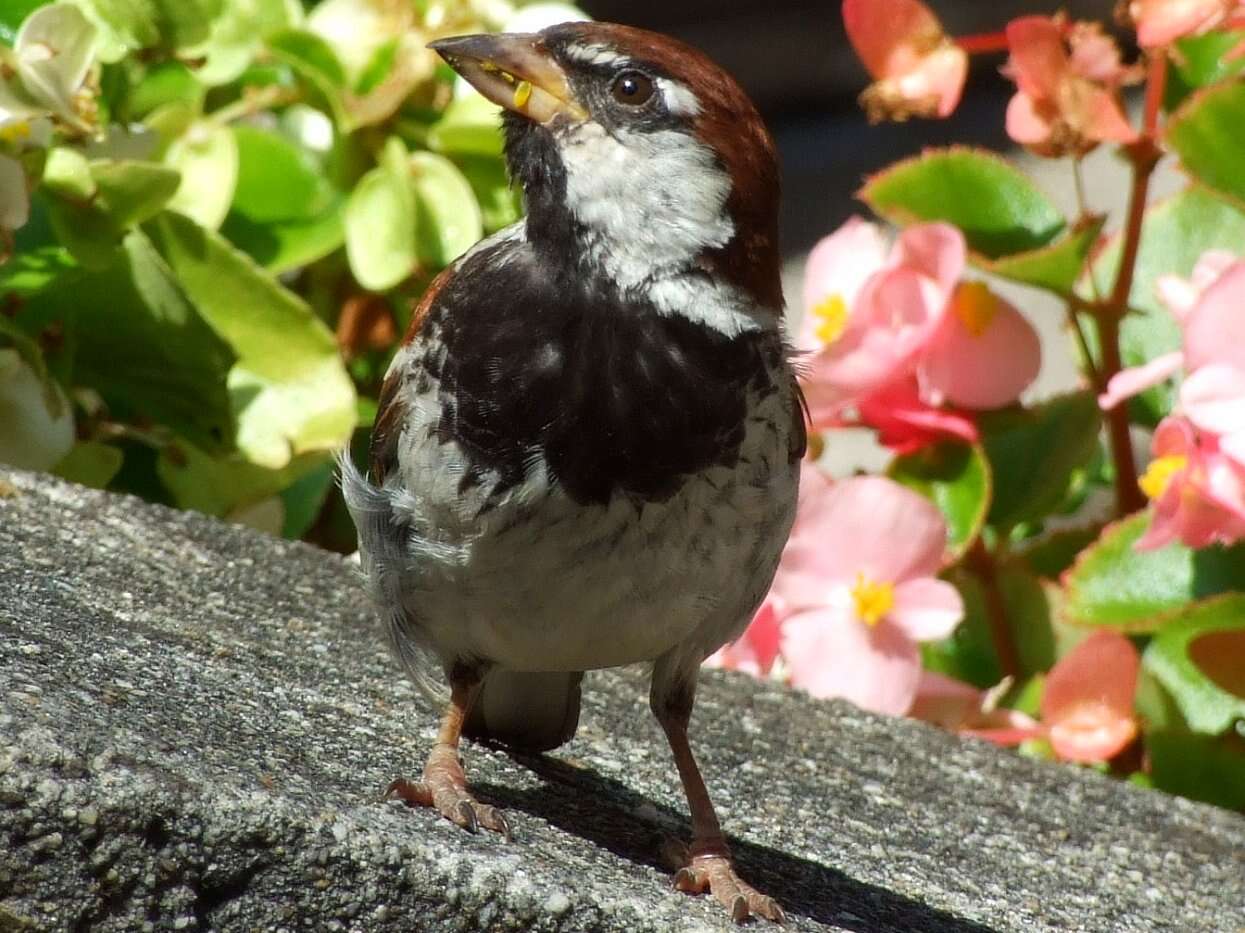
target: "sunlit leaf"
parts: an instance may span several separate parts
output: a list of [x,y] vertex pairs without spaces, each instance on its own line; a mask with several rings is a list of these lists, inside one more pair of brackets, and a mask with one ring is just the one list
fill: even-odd
[[[379,291],[394,286],[410,274],[417,259],[417,212],[415,191],[401,142],[392,137],[387,148],[391,151],[397,146],[398,156],[389,158],[363,176],[349,196],[345,211],[345,241],[352,272],[364,288]],[[434,233],[429,238],[434,246],[441,248]]]
[[168,209],[176,210],[190,217],[202,226],[214,229],[220,226],[229,210],[238,176],[239,155],[234,136],[229,128],[211,120],[203,120],[194,124],[167,149],[164,162],[181,173],[181,181],[177,191],[167,204]]
[[919,156],[896,163],[869,179],[858,195],[876,212],[887,219],[903,225],[924,221],[945,221],[961,228],[971,249],[991,259],[1047,246],[1066,225],[1061,213],[1027,176],[995,154],[983,150],[957,147],[948,149],[929,149]]
[[1068,621],[1079,625],[1115,627],[1127,632],[1156,631],[1194,602],[1223,593],[1245,590],[1245,543],[1229,548],[1213,546],[1195,551],[1177,542],[1156,550],[1140,552],[1133,547],[1149,527],[1150,515],[1146,510],[1107,527],[1097,542],[1085,550],[1063,578],[1066,599],[1063,612]]
[[229,387],[238,422],[237,445],[250,462],[274,469],[282,468],[299,454],[337,449],[349,436],[355,422],[355,392],[340,360],[333,335],[301,298],[286,289],[220,236],[177,214],[166,212],[146,225],[153,241],[199,312],[239,356],[229,378]]
[[989,465],[980,446],[948,442],[925,448],[915,453],[896,458],[887,469],[888,476],[931,500],[939,509],[946,521],[948,536],[948,563],[958,559],[971,545],[982,529],[990,503],[991,481]]
[[416,152],[410,156],[410,170],[416,202],[416,249],[419,261],[433,268],[443,268],[476,243],[483,235],[482,216],[471,185],[454,164],[444,157],[428,152]]
[[[1236,721],[1245,718],[1245,595],[1229,595],[1193,604],[1170,618],[1147,648],[1143,658],[1145,666],[1164,686],[1178,705],[1185,720],[1193,730],[1213,734],[1224,732]],[[1245,590],[1245,567],[1243,563],[1239,586]]]

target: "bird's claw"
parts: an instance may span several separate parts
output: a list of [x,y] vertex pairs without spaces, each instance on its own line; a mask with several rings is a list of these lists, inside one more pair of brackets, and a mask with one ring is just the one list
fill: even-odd
[[481,827],[500,834],[509,841],[513,838],[510,827],[502,812],[495,807],[479,803],[467,790],[465,776],[455,753],[444,754],[439,745],[430,756],[421,781],[416,782],[399,779],[392,782],[385,791],[384,799],[399,798],[413,806],[430,807],[452,822],[475,834]]
[[698,855],[676,873],[673,881],[675,889],[687,893],[697,894],[709,891],[729,912],[734,922],[741,923],[754,915],[780,924],[785,923],[785,913],[774,899],[756,890],[738,877],[728,856],[719,855]]

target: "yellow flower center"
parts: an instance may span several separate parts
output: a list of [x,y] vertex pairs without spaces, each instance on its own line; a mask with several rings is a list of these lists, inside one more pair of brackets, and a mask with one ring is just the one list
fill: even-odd
[[894,590],[890,583],[871,581],[862,573],[858,573],[855,584],[851,590],[857,616],[872,628],[894,607]]
[[1138,479],[1138,485],[1148,498],[1155,500],[1163,495],[1175,474],[1187,467],[1188,459],[1185,455],[1175,454],[1156,458],[1150,463],[1142,476]]
[[816,325],[815,330],[815,337],[824,344],[831,344],[840,336],[846,326],[848,315],[848,308],[845,300],[841,294],[836,293],[827,297],[813,307],[811,311]]
[[999,309],[999,299],[993,294],[985,283],[980,281],[962,282],[957,290],[954,302],[954,310],[970,334],[975,337],[981,337],[989,327]]

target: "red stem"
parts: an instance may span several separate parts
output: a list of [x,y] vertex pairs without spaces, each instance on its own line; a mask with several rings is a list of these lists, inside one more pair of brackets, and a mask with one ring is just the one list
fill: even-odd
[[987,622],[993,644],[1003,673],[1008,676],[1019,677],[1021,669],[1018,652],[1008,622],[1007,606],[998,580],[997,567],[994,557],[979,536],[972,546],[967,555],[970,568],[982,583],[984,594]]
[[[1150,57],[1141,138],[1124,149],[1133,168],[1127,215],[1123,232],[1120,263],[1112,290],[1107,300],[1096,307],[1094,313],[1102,356],[1100,378],[1104,386],[1122,367],[1119,341],[1121,320],[1128,311],[1128,302],[1134,280],[1151,175],[1161,156],[1156,140],[1158,120],[1166,77],[1166,54],[1161,50]],[[1145,499],[1137,485],[1137,470],[1133,454],[1126,406],[1117,406],[1105,415],[1116,478],[1115,485],[1117,513],[1124,516],[1145,506]]]
[[1004,52],[1010,51],[1005,31],[991,33],[984,33],[958,37],[954,39],[955,43],[970,54],[982,54]]

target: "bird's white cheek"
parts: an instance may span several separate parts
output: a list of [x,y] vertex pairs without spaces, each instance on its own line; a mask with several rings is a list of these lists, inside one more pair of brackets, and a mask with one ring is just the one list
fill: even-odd
[[705,250],[721,247],[733,237],[734,225],[725,207],[731,184],[709,149],[690,136],[679,132],[628,133],[622,140],[608,134],[596,123],[581,124],[561,148],[567,176],[567,205],[588,233],[586,246],[623,290],[690,268]]

